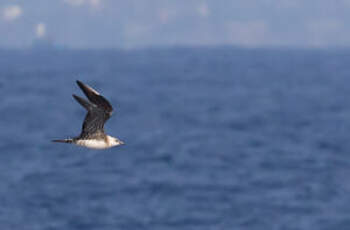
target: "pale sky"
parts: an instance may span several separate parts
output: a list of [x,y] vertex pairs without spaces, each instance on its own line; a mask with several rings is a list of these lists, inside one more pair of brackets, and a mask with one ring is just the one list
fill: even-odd
[[231,45],[249,47],[350,47],[350,0],[29,0],[0,0],[0,48],[29,48],[35,39],[47,39],[59,45],[74,48],[133,48],[155,46],[194,45]]

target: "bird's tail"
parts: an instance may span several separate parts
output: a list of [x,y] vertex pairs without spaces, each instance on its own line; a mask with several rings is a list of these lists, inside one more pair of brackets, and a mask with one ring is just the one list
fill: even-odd
[[67,139],[62,139],[52,140],[52,142],[65,143],[73,143],[73,139],[69,139],[71,138]]

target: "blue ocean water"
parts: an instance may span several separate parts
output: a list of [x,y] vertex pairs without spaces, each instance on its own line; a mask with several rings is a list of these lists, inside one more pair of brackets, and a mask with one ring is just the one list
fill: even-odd
[[[336,229],[350,229],[350,99],[350,51],[242,49],[222,47],[218,48],[181,48],[130,50],[98,50],[0,51],[0,229],[36,230],[51,229],[150,229],[154,230],[191,229],[289,230],[300,229],[311,230]],[[83,95],[75,83],[78,78],[101,92],[115,106],[115,113],[106,126],[106,132],[124,141],[127,145],[102,151],[91,150],[71,145],[51,143],[51,139],[71,137],[79,134],[85,110],[74,101],[71,94]]]

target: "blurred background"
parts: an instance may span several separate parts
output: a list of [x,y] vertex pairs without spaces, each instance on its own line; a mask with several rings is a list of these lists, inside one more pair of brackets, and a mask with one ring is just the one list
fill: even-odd
[[41,0],[27,1],[1,0],[0,46],[4,48],[26,48],[31,46],[38,40],[45,40],[52,45],[60,47],[88,49],[93,48],[134,48],[154,46],[175,46],[179,45],[194,46],[204,46],[231,45],[249,47],[329,47],[349,46],[350,34],[348,20],[349,22],[350,0],[329,1],[325,0],[312,1],[294,0],[256,0],[246,1],[182,0],[178,1],[160,0],[141,1],[133,0],[126,1],[116,0],[55,0],[51,1]]
[[[245,1],[178,0],[121,1],[103,0],[1,0],[0,6],[0,229],[48,229],[236,229],[259,230],[264,229],[347,230],[349,225],[350,184],[347,180],[350,170],[350,119],[349,84],[350,40],[349,23],[350,1],[253,0]],[[126,145],[102,151],[91,150],[71,145],[53,144],[49,140],[79,135],[85,112],[83,108],[72,99],[71,94],[83,95],[75,83],[77,79],[89,84],[109,99],[116,111],[106,126],[106,132],[124,141]]]

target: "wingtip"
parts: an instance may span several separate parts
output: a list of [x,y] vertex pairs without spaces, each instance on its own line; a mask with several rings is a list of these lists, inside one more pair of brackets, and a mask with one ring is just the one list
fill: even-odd
[[78,85],[85,95],[89,100],[91,102],[99,106],[104,108],[105,111],[110,112],[114,109],[112,107],[111,105],[107,99],[106,99],[98,92],[94,89],[88,85],[85,84],[78,80],[76,80],[76,81]]
[[80,80],[76,80],[76,82],[78,85],[79,86],[84,85]]
[[88,85],[78,80],[76,80],[76,82],[78,85],[86,95],[88,98],[89,96],[88,94],[90,93],[98,95],[99,95],[101,94],[94,89]]
[[79,101],[80,99],[80,97],[74,94],[72,94],[72,96],[75,100]]
[[73,98],[81,105],[86,109],[89,111],[91,110],[93,106],[92,105],[91,103],[80,97],[74,94],[72,94]]

